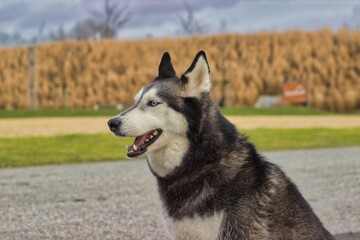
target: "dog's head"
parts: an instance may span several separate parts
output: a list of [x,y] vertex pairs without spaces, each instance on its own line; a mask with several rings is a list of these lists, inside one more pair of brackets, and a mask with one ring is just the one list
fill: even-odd
[[165,52],[162,57],[158,71],[158,76],[149,84],[143,87],[135,96],[135,103],[131,107],[108,121],[109,128],[116,136],[123,136],[136,137],[132,146],[128,147],[127,152],[128,157],[143,157],[164,148],[174,147],[174,142],[178,141],[178,144],[187,138],[187,134],[190,126],[188,115],[192,115],[192,111],[201,111],[201,109],[188,109],[189,101],[196,101],[200,99],[202,95],[207,94],[210,90],[211,85],[210,78],[210,72],[205,53],[201,50],[197,55],[189,68],[180,78],[176,76],[169,53]]

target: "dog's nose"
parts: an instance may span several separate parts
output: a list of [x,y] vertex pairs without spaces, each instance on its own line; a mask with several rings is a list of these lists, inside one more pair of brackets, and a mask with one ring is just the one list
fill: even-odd
[[109,120],[107,124],[108,124],[109,127],[112,132],[115,132],[117,128],[121,123],[121,120],[118,118],[113,118]]

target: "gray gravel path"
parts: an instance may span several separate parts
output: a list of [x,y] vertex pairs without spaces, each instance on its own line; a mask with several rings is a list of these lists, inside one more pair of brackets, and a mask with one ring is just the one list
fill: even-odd
[[[132,239],[167,239],[164,232],[159,211],[160,204],[156,191],[155,178],[150,174],[146,161],[130,161],[33,167],[0,170],[0,240],[35,239],[119,239],[123,240]],[[342,233],[351,232],[355,233],[360,232],[360,147],[286,151],[264,153],[267,158],[281,166],[299,187],[305,197],[310,203],[326,227],[334,234],[341,234],[338,239],[360,239],[360,234],[354,234],[350,237]]]

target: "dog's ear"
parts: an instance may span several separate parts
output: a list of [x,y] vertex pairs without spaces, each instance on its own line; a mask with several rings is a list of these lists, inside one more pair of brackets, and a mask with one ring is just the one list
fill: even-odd
[[209,66],[207,60],[206,55],[204,51],[200,51],[196,56],[188,70],[181,76],[181,80],[184,88],[182,93],[183,97],[195,97],[199,98],[201,94],[205,92],[209,92],[211,87],[210,72]]
[[165,52],[162,57],[161,60],[160,65],[159,63],[158,75],[156,79],[163,79],[167,78],[176,77],[176,74],[171,61],[170,54],[167,52]]

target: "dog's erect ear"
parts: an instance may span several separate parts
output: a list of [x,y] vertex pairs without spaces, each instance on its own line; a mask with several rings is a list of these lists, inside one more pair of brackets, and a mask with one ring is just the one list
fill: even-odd
[[196,56],[188,70],[181,76],[181,80],[184,86],[183,94],[182,92],[183,97],[200,97],[201,93],[208,92],[210,91],[211,85],[210,75],[210,71],[205,52],[201,50]]
[[167,78],[176,77],[176,75],[175,71],[171,62],[170,54],[167,52],[165,52],[162,57],[159,67],[158,71],[158,75],[156,79],[163,79]]

